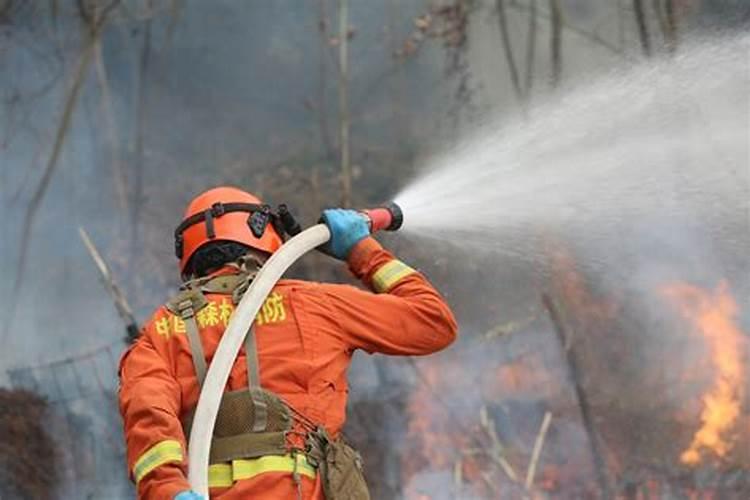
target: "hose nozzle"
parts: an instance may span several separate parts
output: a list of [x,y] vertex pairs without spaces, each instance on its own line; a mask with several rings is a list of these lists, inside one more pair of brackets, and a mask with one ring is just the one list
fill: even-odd
[[395,203],[392,202],[382,207],[370,209],[362,210],[361,213],[367,220],[371,233],[374,233],[381,230],[394,231],[398,230],[402,226],[404,218],[402,209]]

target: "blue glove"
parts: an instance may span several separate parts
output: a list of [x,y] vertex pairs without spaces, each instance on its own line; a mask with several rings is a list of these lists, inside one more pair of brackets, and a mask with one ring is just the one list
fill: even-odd
[[346,260],[353,247],[360,241],[367,237],[370,233],[368,226],[363,216],[354,210],[338,209],[329,209],[322,212],[321,221],[326,224],[332,234],[329,242],[323,246],[323,250],[335,257],[341,260]]
[[184,491],[177,494],[174,498],[174,500],[206,500],[203,496],[191,490],[189,491]]

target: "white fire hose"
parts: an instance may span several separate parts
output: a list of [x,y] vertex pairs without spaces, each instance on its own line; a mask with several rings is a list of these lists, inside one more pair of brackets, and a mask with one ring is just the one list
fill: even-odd
[[309,251],[327,242],[331,235],[327,225],[319,224],[302,232],[288,241],[270,257],[261,269],[237,306],[219,344],[209,368],[200,394],[188,446],[189,457],[188,476],[191,489],[209,499],[208,476],[210,447],[221,399],[231,371],[247,332],[268,295],[281,277],[292,264]]

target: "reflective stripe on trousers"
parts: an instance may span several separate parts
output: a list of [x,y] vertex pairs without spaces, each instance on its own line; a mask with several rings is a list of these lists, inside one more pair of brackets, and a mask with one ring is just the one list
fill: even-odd
[[269,455],[254,459],[240,459],[224,464],[209,465],[209,488],[223,488],[230,487],[237,481],[251,478],[266,472],[283,472],[293,474],[295,470],[299,474],[315,480],[317,470],[309,464],[303,454],[296,454],[296,465],[294,456],[289,454],[282,456]]

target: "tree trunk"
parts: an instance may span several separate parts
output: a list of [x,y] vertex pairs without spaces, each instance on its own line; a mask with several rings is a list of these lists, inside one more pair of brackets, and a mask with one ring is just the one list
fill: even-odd
[[616,10],[617,10],[618,37],[618,46],[621,51],[625,49],[625,17],[623,13],[625,0],[617,0]]
[[520,83],[520,79],[518,69],[513,52],[512,47],[511,38],[508,29],[507,17],[505,9],[504,0],[496,0],[496,4],[499,28],[503,44],[504,51],[509,73],[512,85],[516,96],[519,102],[524,101],[524,95]]
[[570,377],[573,384],[578,405],[580,410],[582,423],[588,438],[595,472],[602,499],[607,500],[611,498],[611,493],[605,460],[594,424],[588,397],[583,387],[581,371],[571,343],[572,335],[563,315],[563,311],[555,300],[545,293],[542,297],[542,303],[547,310],[551,320],[562,351],[566,360]]
[[668,51],[672,53],[676,51],[678,43],[678,32],[677,19],[675,9],[675,4],[674,0],[665,0],[665,39]]
[[636,22],[638,29],[639,36],[643,52],[647,57],[651,57],[651,46],[650,37],[647,24],[646,25],[645,11],[643,3],[643,0],[633,0],[633,8]]
[[339,96],[340,142],[340,158],[342,193],[342,206],[348,208],[351,204],[351,186],[352,180],[351,176],[349,132],[348,85],[348,0],[339,0]]
[[319,15],[318,26],[320,42],[318,86],[318,117],[320,137],[327,161],[333,161],[335,155],[329,129],[327,97],[328,66],[325,58],[329,57],[328,32],[328,18],[326,6],[326,0],[319,0]]
[[535,59],[536,49],[537,19],[537,4],[536,0],[530,0],[529,15],[529,24],[527,36],[526,67],[526,71],[524,85],[524,93],[527,100],[529,100],[533,84],[533,79]]
[[[134,181],[132,199],[130,247],[130,263],[134,262],[140,252],[139,229],[141,210],[144,201],[143,188],[143,175],[145,158],[144,151],[147,99],[147,81],[151,47],[151,12],[145,22],[143,38],[143,44],[140,56],[139,67],[137,99],[134,162]],[[146,4],[150,11],[150,1],[146,1]]]
[[398,24],[401,18],[401,11],[400,0],[388,0],[387,6],[388,40],[388,48],[391,56],[394,74],[394,82],[390,97],[390,103],[391,107],[389,124],[391,136],[394,145],[398,145],[398,150],[400,151],[405,140],[406,135],[404,132],[406,125],[402,111],[404,106],[406,91],[406,83],[402,66],[402,61],[394,55],[399,51],[399,41],[396,34]]
[[562,8],[559,0],[550,0],[550,8],[551,18],[550,16],[551,29],[550,48],[552,65],[551,82],[552,86],[556,87],[560,82],[562,70],[562,35],[563,19]]

